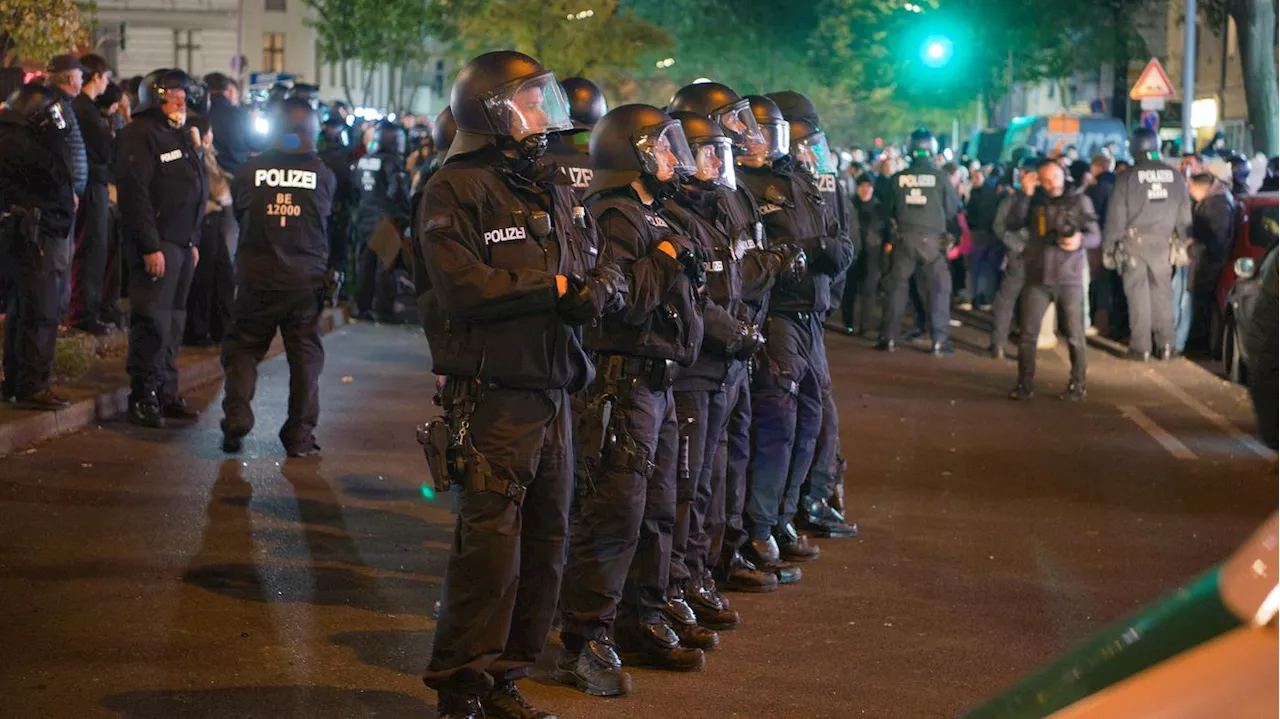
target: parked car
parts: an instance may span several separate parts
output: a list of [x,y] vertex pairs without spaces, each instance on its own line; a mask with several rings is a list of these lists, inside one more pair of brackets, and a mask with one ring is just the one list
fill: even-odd
[[1231,382],[1247,384],[1249,355],[1244,339],[1253,320],[1254,307],[1261,289],[1262,281],[1268,270],[1274,272],[1277,250],[1273,244],[1259,263],[1248,257],[1239,258],[1234,264],[1233,269],[1238,278],[1228,293],[1224,314],[1222,347],[1225,375]]
[[[1245,197],[1237,206],[1237,231],[1230,262],[1220,277],[1216,291],[1217,308],[1210,331],[1213,357],[1223,359],[1227,377],[1236,382],[1244,382],[1247,365],[1240,328],[1245,326],[1252,302],[1257,293],[1257,280],[1265,255],[1276,247],[1280,222],[1280,198],[1274,192]],[[1236,288],[1239,283],[1247,284],[1245,288]]]

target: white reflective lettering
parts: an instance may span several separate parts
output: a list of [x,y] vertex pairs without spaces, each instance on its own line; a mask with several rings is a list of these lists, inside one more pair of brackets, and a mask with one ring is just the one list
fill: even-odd
[[527,238],[526,230],[522,227],[510,227],[500,229],[484,231],[484,239],[486,244],[495,244],[518,240],[523,240]]
[[317,188],[317,175],[314,171],[292,169],[268,168],[255,170],[254,182],[256,187],[266,186],[271,187],[281,187],[313,190]]

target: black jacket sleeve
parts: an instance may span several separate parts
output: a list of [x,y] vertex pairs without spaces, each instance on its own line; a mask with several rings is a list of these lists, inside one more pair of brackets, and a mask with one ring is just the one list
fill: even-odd
[[427,213],[419,241],[429,277],[444,310],[466,320],[487,321],[548,312],[555,309],[558,299],[555,275],[536,269],[502,270],[486,264],[483,240],[473,213],[473,204],[459,202],[447,183],[437,183],[427,188]]
[[685,268],[680,262],[654,247],[649,247],[644,235],[620,210],[608,208],[596,220],[600,235],[604,243],[604,261],[613,263],[628,280],[628,291],[625,305],[621,311],[622,322],[639,327],[662,302],[665,295],[674,285]]
[[763,298],[773,287],[781,270],[781,262],[776,254],[759,249],[755,249],[745,253],[741,261],[742,299],[750,301],[757,301]]
[[158,156],[151,136],[139,124],[126,128],[118,139],[116,169],[119,208],[132,231],[134,240],[143,255],[159,251],[161,239],[155,221],[155,209],[152,202],[151,191]]

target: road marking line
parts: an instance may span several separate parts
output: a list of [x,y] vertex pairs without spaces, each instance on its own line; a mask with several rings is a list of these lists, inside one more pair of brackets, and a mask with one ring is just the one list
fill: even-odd
[[1197,459],[1196,455],[1187,447],[1171,434],[1157,424],[1147,415],[1137,407],[1132,405],[1116,405],[1121,413],[1145,431],[1176,458],[1183,460],[1193,460]]
[[1152,371],[1147,374],[1150,379],[1184,404],[1195,411],[1215,425],[1225,433],[1261,457],[1268,459],[1275,457],[1275,453],[1256,439],[1246,434],[1233,425],[1227,418],[1211,409],[1191,396],[1167,379]]

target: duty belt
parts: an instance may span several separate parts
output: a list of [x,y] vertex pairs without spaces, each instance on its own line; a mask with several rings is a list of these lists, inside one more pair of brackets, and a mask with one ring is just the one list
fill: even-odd
[[619,376],[647,380],[651,389],[657,391],[665,390],[673,385],[677,374],[678,364],[673,360],[668,360],[609,354],[599,354],[596,358],[598,367],[607,372],[610,365],[617,364],[616,372]]
[[817,313],[808,311],[778,311],[771,313],[778,316],[795,320],[802,323],[808,323],[817,316]]

